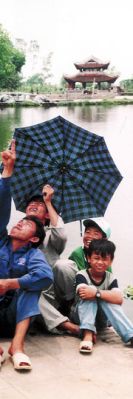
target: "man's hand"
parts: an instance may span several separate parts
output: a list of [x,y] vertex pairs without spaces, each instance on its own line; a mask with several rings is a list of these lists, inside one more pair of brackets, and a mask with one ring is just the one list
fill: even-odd
[[58,219],[58,215],[56,211],[53,206],[52,201],[51,203],[54,192],[54,190],[49,184],[45,184],[47,185],[44,185],[42,192],[44,202],[46,206],[48,214],[47,215],[47,219],[49,219],[52,226],[56,227],[57,225]]
[[2,152],[1,151],[1,156],[4,167],[3,174],[2,172],[2,177],[10,177],[12,175],[13,171],[16,158],[16,157],[15,140],[12,140],[11,144],[11,148],[10,150],[8,149]]
[[20,288],[20,286],[18,281],[19,280],[15,278],[13,279],[0,279],[0,295],[4,295],[8,290],[12,290]]
[[97,290],[98,289],[94,286],[87,286],[87,285],[83,287],[79,287],[78,294],[81,299],[86,299],[91,300],[95,299]]
[[4,279],[0,279],[0,295],[4,295],[9,289],[8,280]]
[[42,192],[43,198],[46,205],[47,207],[47,203],[51,203],[54,192],[54,190],[51,186],[47,184],[48,185],[44,185]]

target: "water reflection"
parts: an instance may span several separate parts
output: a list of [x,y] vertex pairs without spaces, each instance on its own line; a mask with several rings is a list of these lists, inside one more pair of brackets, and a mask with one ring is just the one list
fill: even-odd
[[104,108],[101,106],[93,106],[89,107],[89,106],[82,105],[81,107],[68,107],[69,113],[70,115],[74,115],[76,119],[83,121],[83,120],[87,122],[94,122],[105,121],[107,118],[107,113],[105,113]]
[[66,107],[52,108],[46,109],[42,107],[20,107],[15,106],[17,107],[5,108],[0,109],[0,151],[7,146],[8,142],[11,138],[14,131],[16,127],[22,127],[29,126],[35,124],[40,123],[48,119],[50,119],[58,115],[62,115],[64,118],[68,119],[72,122],[77,123],[83,127],[83,121],[84,123],[84,127],[88,130],[90,130],[88,124],[99,123],[103,123],[107,121],[108,115],[108,111],[105,112],[105,108],[101,106],[92,106],[90,107],[86,106],[76,107],[72,106]]
[[11,137],[12,131],[12,129],[14,125],[14,109],[10,108],[2,108],[4,109],[0,109],[0,151],[6,148]]

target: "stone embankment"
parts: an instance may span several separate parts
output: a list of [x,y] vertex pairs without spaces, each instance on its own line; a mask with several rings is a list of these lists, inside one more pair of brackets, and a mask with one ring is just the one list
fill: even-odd
[[43,106],[47,107],[51,106],[84,105],[98,105],[96,104],[106,105],[129,104],[133,104],[133,95],[126,94],[122,93],[118,95],[118,93],[114,91],[97,91],[92,94],[86,91],[85,92],[79,91],[70,91],[70,90],[63,93],[48,93],[44,94],[24,93],[0,93],[0,106],[12,106],[16,105],[27,106]]

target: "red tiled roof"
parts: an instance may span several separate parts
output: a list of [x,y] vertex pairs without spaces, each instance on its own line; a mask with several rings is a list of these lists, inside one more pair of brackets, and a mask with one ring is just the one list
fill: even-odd
[[105,63],[92,62],[88,61],[89,62],[81,63],[74,63],[75,67],[80,70],[81,69],[102,69],[100,68],[104,69],[107,69],[110,63],[109,62]]
[[103,72],[89,72],[85,71],[87,72],[80,72],[72,76],[68,75],[64,75],[64,79],[68,82],[82,82],[80,83],[94,82],[94,81],[98,83],[101,82],[107,82],[114,83],[115,81],[118,77],[118,75],[109,75]]

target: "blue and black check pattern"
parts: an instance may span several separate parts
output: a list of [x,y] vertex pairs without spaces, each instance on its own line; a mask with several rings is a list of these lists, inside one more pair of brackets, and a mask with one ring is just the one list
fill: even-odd
[[34,126],[16,129],[14,135],[16,142],[16,147],[17,157],[11,187],[14,201],[18,210],[25,211],[27,202],[33,195],[41,193],[43,185],[47,183],[54,187],[55,192],[53,200],[53,204],[56,208],[58,212],[62,215],[64,222],[69,222],[90,217],[95,217],[104,216],[107,207],[115,191],[122,179],[122,177],[115,164],[107,148],[104,138],[81,128],[66,120],[60,116]]

